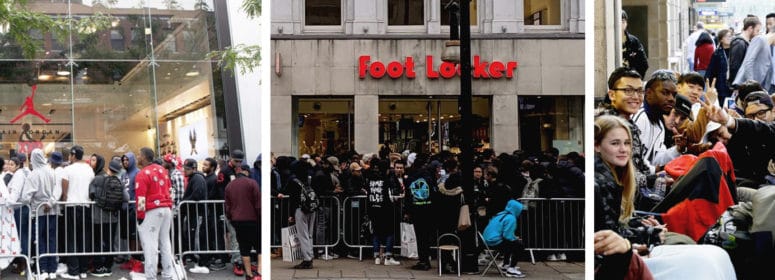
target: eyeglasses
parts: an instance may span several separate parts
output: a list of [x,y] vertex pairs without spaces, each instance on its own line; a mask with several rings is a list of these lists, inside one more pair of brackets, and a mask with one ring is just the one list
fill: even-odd
[[614,88],[613,90],[617,91],[621,91],[625,93],[626,96],[630,97],[641,96],[645,93],[645,89],[643,88],[631,88],[627,87],[629,88]]
[[749,114],[745,114],[745,117],[749,119],[762,119],[767,115],[765,114],[771,110],[772,109],[763,109],[753,113]]

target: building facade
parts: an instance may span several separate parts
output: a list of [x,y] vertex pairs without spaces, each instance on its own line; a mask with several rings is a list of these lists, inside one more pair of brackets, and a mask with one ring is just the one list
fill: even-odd
[[[280,155],[323,154],[340,154],[350,151],[365,153],[376,152],[385,142],[395,151],[437,152],[442,150],[459,151],[460,119],[458,108],[460,85],[456,65],[442,62],[441,57],[449,36],[449,15],[445,7],[447,0],[292,0],[288,1],[272,1],[271,32],[272,151]],[[471,4],[471,32],[472,36],[474,141],[481,148],[492,148],[497,152],[511,152],[518,149],[540,151],[554,146],[564,152],[583,151],[584,55],[584,0],[530,0],[518,1],[474,0]]]
[[226,157],[229,147],[244,148],[239,113],[239,97],[234,85],[235,77],[221,71],[207,56],[210,51],[222,48],[226,43],[223,38],[229,38],[227,0],[144,1],[32,0],[25,5],[26,10],[69,21],[62,34],[29,30],[38,47],[32,57],[23,54],[21,47],[9,33],[0,31],[0,107],[0,149],[3,154],[27,153],[38,147],[48,152],[56,150],[67,151],[72,144],[82,145],[89,154],[96,153],[107,157],[137,151],[142,147],[151,147],[163,154],[176,154],[182,158]]

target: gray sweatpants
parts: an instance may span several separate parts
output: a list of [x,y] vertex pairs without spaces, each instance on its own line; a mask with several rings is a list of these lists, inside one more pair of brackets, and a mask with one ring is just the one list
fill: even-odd
[[162,270],[162,279],[171,279],[173,276],[173,256],[171,246],[171,233],[172,213],[170,208],[164,207],[157,208],[147,211],[144,221],[137,228],[144,253],[145,261],[144,266],[146,280],[155,280],[157,273],[158,254],[161,253]]
[[310,261],[314,258],[312,233],[315,225],[316,213],[312,213],[308,214],[303,212],[300,208],[297,208],[295,214],[295,224],[302,254],[303,261]]
[[229,255],[231,255],[231,262],[232,264],[237,263],[242,264],[242,260],[240,255],[239,252],[239,246],[238,242],[236,238],[236,232],[234,228],[231,224],[231,222],[226,219],[225,222],[229,235],[229,242],[230,248],[233,252]]

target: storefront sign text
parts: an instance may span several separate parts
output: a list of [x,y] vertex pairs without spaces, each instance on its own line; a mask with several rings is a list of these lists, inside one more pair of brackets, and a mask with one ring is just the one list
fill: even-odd
[[[359,57],[358,68],[359,78],[365,79],[367,75],[378,80],[386,75],[394,79],[397,79],[403,76],[413,80],[416,76],[414,59],[410,56],[403,61],[391,61],[386,64],[379,61],[371,61],[370,55],[363,55]],[[515,61],[504,62],[498,61],[489,62],[481,60],[480,55],[473,56],[472,73],[472,77],[476,79],[496,79],[505,78],[510,79],[514,77],[514,72],[519,64]],[[460,75],[460,65],[448,62],[442,62],[437,69],[434,65],[433,56],[429,55],[426,58],[426,77],[430,79],[436,79],[440,78],[449,79]]]

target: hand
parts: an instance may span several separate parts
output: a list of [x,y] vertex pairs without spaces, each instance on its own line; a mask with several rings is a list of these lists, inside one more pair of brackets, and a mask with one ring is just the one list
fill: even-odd
[[653,217],[655,216],[647,216],[646,218],[641,220],[641,223],[646,226],[655,227],[659,227],[662,225]]
[[[687,140],[684,136],[683,134],[674,134],[673,137],[674,143],[678,152],[683,153],[686,151],[687,145]],[[676,132],[678,131],[673,131]]]
[[281,193],[278,193],[277,198],[282,199],[286,196],[285,195]]
[[706,100],[710,102],[708,103],[714,104],[718,104],[718,93],[716,87],[715,89],[716,79],[714,77],[711,83],[707,78],[706,80],[706,84],[705,88],[707,89],[706,96]]
[[290,225],[291,224],[295,223],[295,221],[294,217],[288,217],[288,221]]
[[641,244],[632,244],[632,248],[634,252],[641,256],[645,256],[649,255],[650,252],[649,251],[648,246]]
[[706,106],[709,104],[704,104],[703,107],[706,108],[706,114],[709,119],[709,120],[725,125],[730,117],[724,109],[714,106]]
[[631,249],[630,243],[625,239],[618,234],[610,230],[604,230],[602,231],[595,232],[594,237],[594,250],[595,254],[599,254],[608,255],[625,253]]
[[737,118],[742,118],[742,117],[736,110],[732,109],[726,109],[727,113],[730,117]]

